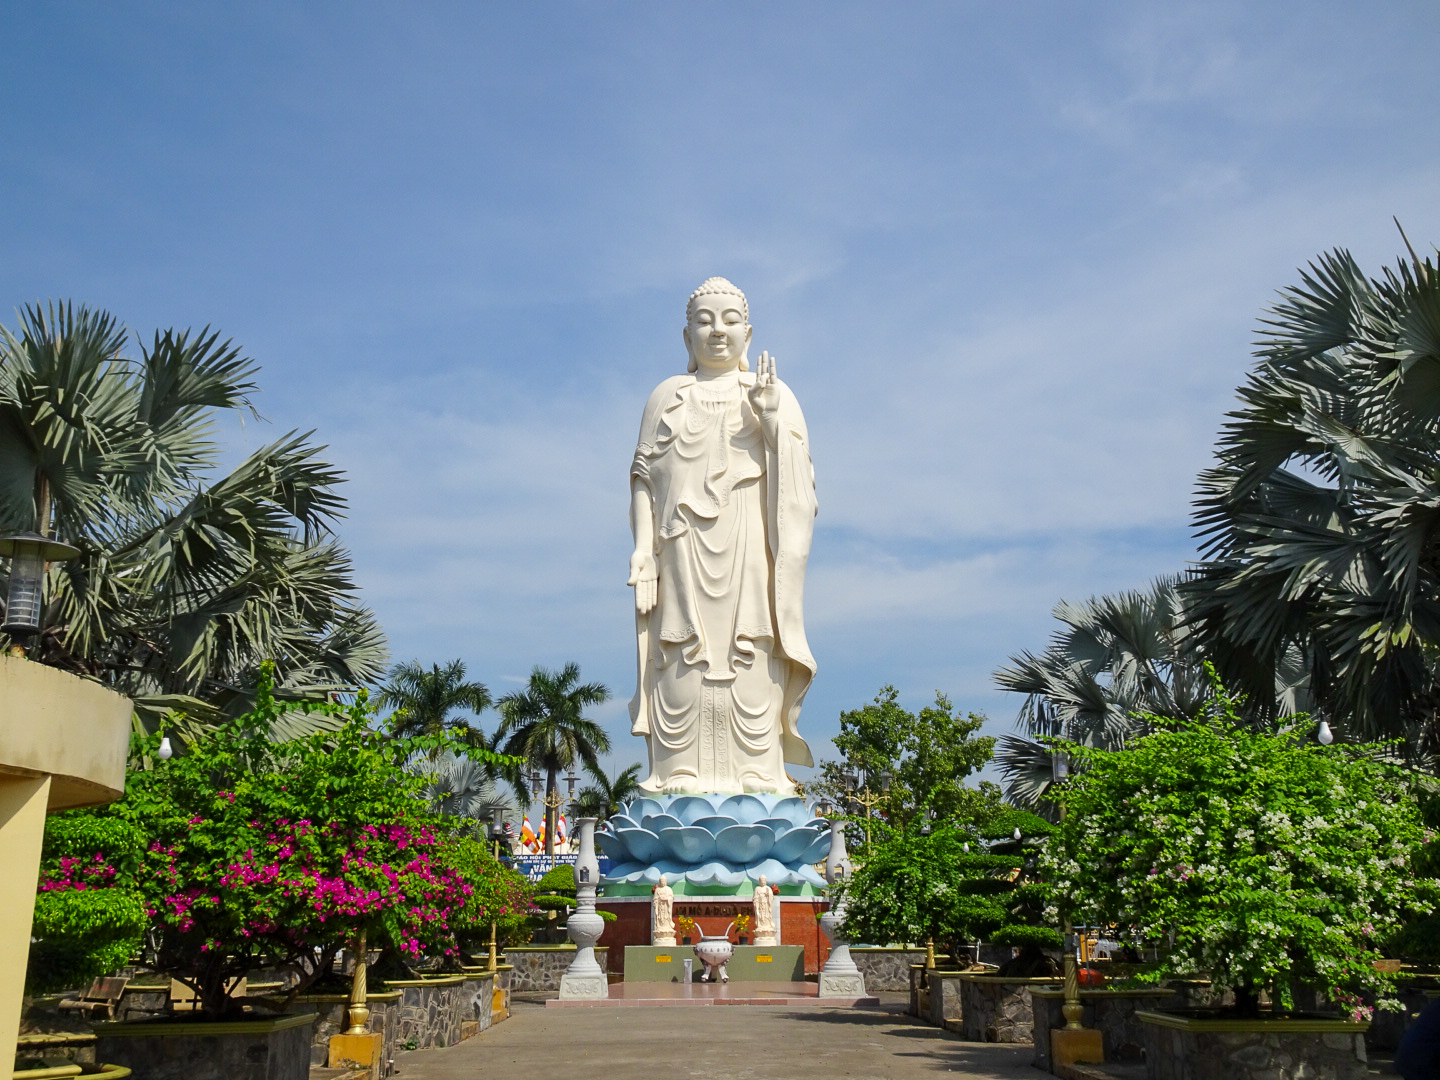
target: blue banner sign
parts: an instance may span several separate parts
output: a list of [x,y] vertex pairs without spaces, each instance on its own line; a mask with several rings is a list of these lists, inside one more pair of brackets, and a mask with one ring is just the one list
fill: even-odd
[[[508,859],[510,865],[518,872],[527,876],[530,881],[537,882],[549,871],[557,866],[573,866],[578,860],[578,854],[558,854],[551,856],[540,854],[515,854]],[[609,857],[600,854],[598,858],[599,872],[602,877],[608,872],[612,861]]]

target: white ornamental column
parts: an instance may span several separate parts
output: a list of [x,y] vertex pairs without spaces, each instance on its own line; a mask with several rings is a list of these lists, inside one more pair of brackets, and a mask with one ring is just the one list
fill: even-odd
[[595,910],[596,890],[599,878],[598,861],[595,854],[594,835],[597,818],[582,818],[577,820],[580,842],[578,859],[574,867],[577,895],[577,910],[570,915],[567,924],[568,935],[577,948],[575,959],[561,979],[560,999],[592,999],[608,997],[608,979],[595,957],[594,947],[604,930],[604,920]]
[[[819,920],[821,929],[831,944],[831,952],[819,976],[819,997],[861,998],[867,996],[863,976],[850,953],[850,945],[843,929],[845,904],[843,900],[832,901],[832,906]],[[830,823],[831,842],[825,865],[827,882],[833,887],[852,871],[845,845],[843,820],[833,818]]]

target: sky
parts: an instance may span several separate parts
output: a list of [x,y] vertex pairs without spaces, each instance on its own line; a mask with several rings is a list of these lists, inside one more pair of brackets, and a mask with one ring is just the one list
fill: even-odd
[[349,478],[343,537],[397,659],[462,660],[497,695],[519,687],[533,666],[574,662],[615,692],[594,714],[613,736],[612,767],[644,759],[627,726],[634,671],[627,472],[643,403],[654,384],[684,369],[684,300],[703,278],[723,274],[748,292],[756,353],[768,349],[807,414],[821,502],[807,588],[807,629],[820,669],[800,723],[818,758],[830,756],[839,716],[892,683],[916,710],[938,691],[990,718],[987,734],[1011,731],[1019,700],[994,688],[992,673],[1016,652],[1045,647],[1055,603],[1143,585],[1195,557],[1188,505],[1269,303],[1316,254],[1344,246],[1374,273],[1404,250],[1393,217],[1422,250],[1440,240],[1440,8],[1430,2],[786,2],[291,3],[49,2],[0,8],[8,49],[0,74],[0,323],[20,304],[60,297],[108,309],[134,330],[213,325],[261,364],[260,421],[225,431],[230,454],[244,454],[292,430],[313,431]]

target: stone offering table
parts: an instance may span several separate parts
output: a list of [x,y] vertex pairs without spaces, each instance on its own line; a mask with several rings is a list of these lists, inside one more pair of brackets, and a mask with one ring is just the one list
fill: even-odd
[[[800,945],[779,945],[775,946],[736,946],[727,967],[731,980],[748,984],[770,982],[787,983],[804,981],[804,947]],[[692,981],[697,979],[703,968],[691,946],[626,946],[625,951],[625,982],[679,982],[683,980],[684,959],[695,959],[692,969]]]

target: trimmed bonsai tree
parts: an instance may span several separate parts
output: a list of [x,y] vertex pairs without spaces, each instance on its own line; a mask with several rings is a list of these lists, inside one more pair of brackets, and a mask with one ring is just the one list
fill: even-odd
[[[893,832],[870,846],[867,860],[837,889],[846,902],[846,934],[853,940],[881,943],[935,941],[959,960],[964,943],[998,938],[1005,931],[1005,943],[1019,946],[1030,963],[1043,965],[1043,949],[1060,946],[1059,934],[1038,924],[1044,917],[1044,887],[1032,880],[1037,838],[1043,838],[1054,827],[1024,811],[1004,811],[982,831],[945,822],[927,832]],[[996,836],[995,848],[986,844],[986,836]],[[1014,841],[1015,829],[1021,829],[1021,841]]]
[[1354,1004],[1361,989],[1382,995],[1394,980],[1371,965],[1382,956],[1375,946],[1398,928],[1405,914],[1434,903],[1433,884],[1414,877],[1414,854],[1424,839],[1419,809],[1404,770],[1379,761],[1371,748],[1318,744],[1304,719],[1266,732],[1250,729],[1217,681],[1212,698],[1195,721],[1146,716],[1153,731],[1118,752],[1057,743],[1081,765],[1069,781],[1050,793],[1067,811],[1041,862],[1055,888],[1054,918],[1067,905],[1074,921],[1117,925],[1134,944],[1159,946],[1161,963],[1142,978],[1209,977],[1219,989],[1233,989],[1239,1014],[1256,1016],[1260,991],[1288,1004],[1292,985],[1308,984],[1340,1003]]

